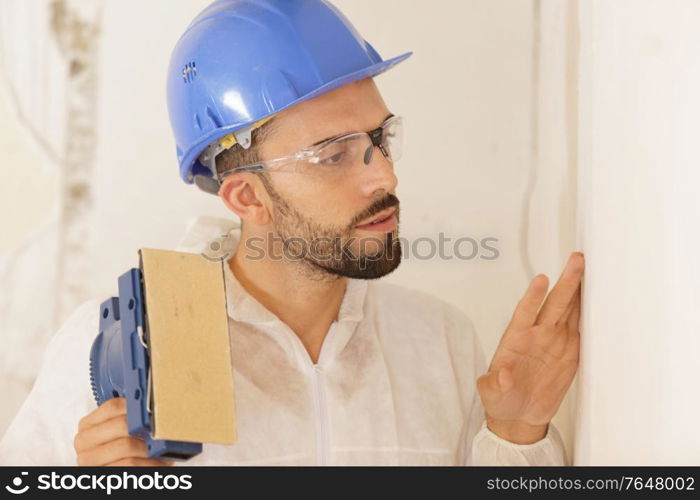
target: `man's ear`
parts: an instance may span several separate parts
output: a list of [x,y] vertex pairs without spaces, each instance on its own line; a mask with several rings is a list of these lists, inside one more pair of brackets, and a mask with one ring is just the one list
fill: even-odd
[[265,191],[254,188],[259,181],[253,174],[247,173],[236,173],[227,176],[223,181],[218,193],[226,206],[243,220],[249,221],[258,225],[266,225],[271,221],[270,213],[258,193]]

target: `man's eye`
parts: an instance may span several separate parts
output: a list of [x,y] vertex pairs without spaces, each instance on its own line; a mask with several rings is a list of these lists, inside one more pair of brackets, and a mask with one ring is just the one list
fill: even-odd
[[335,165],[339,163],[344,159],[345,153],[346,152],[339,152],[320,161],[320,163],[327,165]]

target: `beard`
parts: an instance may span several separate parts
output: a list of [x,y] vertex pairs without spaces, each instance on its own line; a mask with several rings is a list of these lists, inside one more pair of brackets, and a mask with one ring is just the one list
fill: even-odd
[[357,224],[391,207],[396,207],[395,217],[399,220],[399,199],[391,193],[378,200],[352,220],[352,224],[345,227],[337,226],[324,226],[305,216],[284,199],[272,186],[267,176],[263,174],[260,178],[273,202],[273,224],[276,234],[283,243],[285,255],[294,255],[293,260],[300,262],[306,269],[309,275],[318,279],[345,277],[359,279],[377,279],[394,271],[400,265],[402,254],[401,244],[398,235],[398,225],[393,231],[384,233],[380,236],[359,239],[352,234]]

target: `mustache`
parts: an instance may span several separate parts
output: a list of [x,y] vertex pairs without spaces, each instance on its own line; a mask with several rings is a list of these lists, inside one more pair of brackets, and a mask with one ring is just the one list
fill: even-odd
[[398,209],[400,201],[394,194],[387,194],[387,196],[374,202],[372,205],[356,216],[349,227],[350,231],[361,222],[387,209],[395,206]]

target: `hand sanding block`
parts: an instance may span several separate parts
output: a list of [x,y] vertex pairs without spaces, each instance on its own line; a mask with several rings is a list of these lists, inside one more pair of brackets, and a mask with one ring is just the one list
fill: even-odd
[[140,249],[140,265],[125,272],[118,278],[119,296],[109,298],[100,304],[99,331],[90,351],[90,380],[94,397],[98,406],[115,397],[126,398],[128,433],[145,440],[149,457],[176,460],[186,460],[202,452],[202,443],[232,444],[236,443],[236,422],[224,270],[225,260],[213,261],[200,255],[166,250]]

